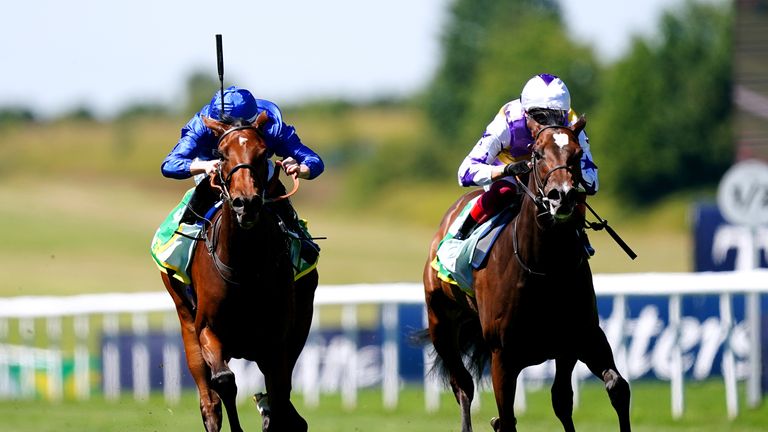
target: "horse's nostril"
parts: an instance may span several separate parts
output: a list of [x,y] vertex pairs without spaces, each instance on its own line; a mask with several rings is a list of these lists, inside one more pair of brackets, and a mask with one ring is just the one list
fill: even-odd
[[556,189],[552,189],[547,195],[547,197],[548,199],[553,201],[560,200],[561,196],[562,196],[560,191]]

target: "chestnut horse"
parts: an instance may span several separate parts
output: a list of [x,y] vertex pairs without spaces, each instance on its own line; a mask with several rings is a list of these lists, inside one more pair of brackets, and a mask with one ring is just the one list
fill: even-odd
[[[289,254],[289,241],[281,230],[269,199],[265,198],[272,189],[284,191],[277,174],[268,180],[268,152],[259,128],[268,120],[264,112],[252,123],[239,121],[231,125],[205,118],[203,123],[219,137],[218,148],[222,160],[219,174],[210,178],[210,183],[220,191],[225,203],[213,217],[205,233],[205,242],[197,242],[190,273],[194,289],[193,302],[180,284],[162,272],[163,281],[176,306],[189,369],[198,387],[203,424],[208,432],[220,431],[222,424],[222,401],[226,409],[231,431],[242,431],[236,407],[236,387],[234,375],[226,363],[232,358],[241,358],[256,362],[265,377],[269,408],[263,411],[262,427],[265,432],[307,432],[307,423],[298,413],[290,401],[292,371],[306,341],[313,313],[313,300],[318,278],[315,270],[295,282],[292,264]],[[278,203],[288,205],[287,200]]]
[[460,408],[463,432],[471,431],[470,405],[474,395],[473,379],[465,364],[465,358],[478,379],[490,358],[490,370],[498,413],[490,422],[496,432],[517,431],[513,404],[518,375],[525,368],[553,358],[556,363],[556,372],[551,391],[553,408],[565,431],[574,431],[571,374],[577,360],[583,361],[594,374],[604,381],[612,404],[618,415],[621,432],[630,431],[629,416],[630,389],[628,383],[618,374],[610,346],[599,324],[591,272],[579,234],[584,218],[577,209],[577,186],[581,180],[580,162],[582,151],[577,138],[587,122],[581,117],[572,127],[542,126],[530,119],[528,125],[535,139],[532,145],[531,171],[527,184],[518,180],[518,186],[524,193],[518,215],[506,226],[489,254],[486,267],[474,271],[473,296],[440,279],[431,265],[437,248],[456,216],[479,191],[474,191],[464,195],[447,211],[433,240],[424,273],[425,298],[428,312],[428,331],[444,374],[448,379]]

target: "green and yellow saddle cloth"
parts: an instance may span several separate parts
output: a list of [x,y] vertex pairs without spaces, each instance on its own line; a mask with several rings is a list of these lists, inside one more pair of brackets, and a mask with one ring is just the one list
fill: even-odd
[[[181,201],[168,215],[156,231],[151,243],[150,253],[155,263],[161,271],[187,285],[191,284],[189,272],[195,245],[201,237],[203,226],[202,222],[195,224],[180,223],[189,202],[194,192],[194,187],[186,192]],[[287,235],[291,238],[291,249],[290,253],[294,270],[294,280],[297,280],[316,268],[319,258],[318,253],[311,254],[311,259],[302,254],[303,244],[311,239],[305,220],[299,220],[299,227],[302,232],[295,232],[287,231]],[[221,201],[209,211],[205,219],[209,219],[221,204]],[[313,247],[317,246],[312,243]]]
[[473,271],[484,267],[491,248],[506,225],[510,222],[517,212],[515,206],[507,208],[478,227],[464,240],[456,240],[454,236],[467,218],[470,211],[475,202],[480,197],[476,197],[468,202],[453,222],[438,247],[435,259],[431,263],[432,268],[436,270],[438,277],[442,280],[457,286],[470,295],[474,295],[473,286]]

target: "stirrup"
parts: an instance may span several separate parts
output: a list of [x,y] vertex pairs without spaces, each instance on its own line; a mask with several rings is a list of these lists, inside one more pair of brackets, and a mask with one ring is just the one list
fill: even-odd
[[473,219],[471,215],[468,215],[466,219],[453,237],[453,239],[458,240],[466,240],[471,234],[479,224]]

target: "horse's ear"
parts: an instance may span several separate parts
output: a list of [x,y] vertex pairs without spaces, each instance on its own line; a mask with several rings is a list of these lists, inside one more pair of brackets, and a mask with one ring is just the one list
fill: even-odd
[[574,124],[570,127],[576,137],[578,137],[585,127],[587,122],[586,115],[581,115]]
[[202,119],[205,126],[212,130],[216,136],[220,136],[226,131],[227,125],[219,121],[213,119],[206,116],[202,116]]
[[268,116],[266,110],[260,113],[252,124],[252,126],[258,129],[267,122],[268,118]]

